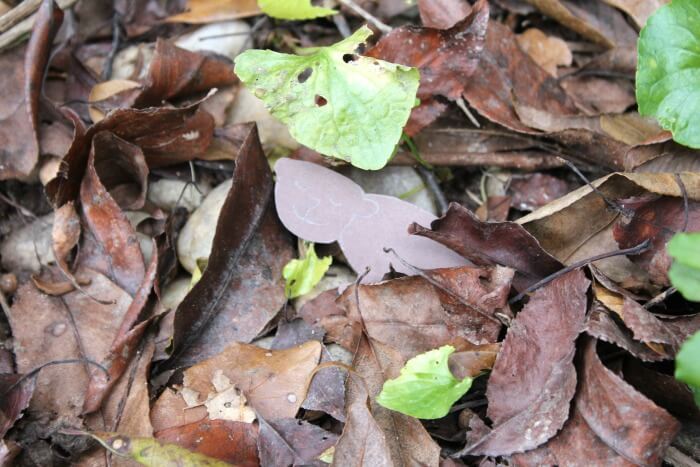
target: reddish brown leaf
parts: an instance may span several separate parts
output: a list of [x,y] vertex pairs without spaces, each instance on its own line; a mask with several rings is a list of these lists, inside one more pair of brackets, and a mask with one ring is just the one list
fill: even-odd
[[149,68],[147,81],[144,88],[135,101],[135,107],[144,107],[160,105],[164,101],[179,97],[187,96],[198,93],[207,92],[211,89],[230,85],[236,82],[236,77],[233,71],[232,63],[223,57],[215,55],[208,56],[201,53],[197,53],[182,49],[165,40],[159,38],[156,43],[155,52]]
[[[207,418],[207,410],[202,404],[209,396],[217,392],[213,383],[215,378],[225,378],[243,393],[251,407],[264,418],[269,421],[281,418],[294,418],[307,394],[309,377],[318,364],[322,348],[320,342],[310,341],[302,345],[283,350],[267,350],[253,345],[233,343],[222,352],[184,371],[182,384],[177,392],[170,390],[163,393],[154,406],[151,415],[155,427],[158,431],[175,426],[183,425]],[[190,402],[189,407],[184,397]]]
[[664,410],[656,406],[602,364],[596,352],[595,342],[590,342],[584,352],[584,363],[581,378],[581,399],[579,405],[581,415],[594,432],[618,453],[640,465],[655,465],[660,463],[663,455],[679,428],[679,423]]
[[78,197],[80,183],[86,169],[93,138],[102,131],[108,131],[125,141],[139,147],[142,151],[149,167],[156,167],[191,160],[198,155],[203,154],[211,141],[214,128],[214,120],[210,115],[198,108],[200,101],[187,107],[180,108],[119,109],[111,112],[102,120],[86,130],[78,115],[71,115],[75,126],[75,136],[68,152],[64,157],[64,163],[57,177],[46,186],[47,194],[52,203],[59,206]]
[[586,324],[586,332],[590,335],[600,340],[617,345],[619,347],[626,350],[636,357],[644,361],[651,362],[665,360],[667,357],[653,350],[648,346],[634,339],[631,332],[615,322],[603,305],[598,302],[594,302]]
[[451,203],[447,212],[443,217],[431,223],[430,229],[414,223],[409,230],[413,234],[425,236],[441,243],[478,265],[491,265],[498,264],[515,269],[521,280],[526,286],[562,268],[561,263],[544,251],[537,240],[520,225],[513,222],[482,222],[472,212],[458,204]]
[[[483,49],[489,15],[488,2],[481,0],[476,3],[468,16],[447,30],[406,26],[395,29],[390,33],[382,37],[375,47],[368,51],[366,55],[401,64],[420,68],[421,80],[417,96],[422,100],[430,102],[434,96],[440,95],[453,100],[460,98],[466,84],[476,69]],[[417,125],[413,121],[412,128]],[[435,104],[429,104],[433,109]],[[421,116],[420,121],[426,120]]]
[[[373,285],[361,285],[355,299],[355,287],[349,287],[337,301],[345,308],[350,319],[364,324],[365,330],[373,342],[380,342],[398,351],[406,360],[418,354],[450,343],[460,350],[462,343],[483,344],[496,342],[502,325],[495,317],[496,313],[508,314],[507,299],[513,272],[504,268],[485,269],[464,267],[429,271],[429,281],[421,277],[406,277],[392,280]],[[347,349],[353,352],[354,346]]]
[[485,46],[477,69],[469,80],[464,93],[464,98],[483,116],[494,122],[516,131],[528,133],[535,133],[532,129],[521,122],[514,109],[513,102],[548,111],[558,115],[574,115],[578,113],[574,104],[555,79],[533,61],[519,46],[514,34],[505,26],[492,20],[488,26]]
[[273,467],[308,466],[325,467],[329,464],[318,459],[322,453],[336,444],[338,436],[310,423],[300,420],[287,418],[270,421],[260,418],[260,433],[258,441],[258,447],[261,465]]
[[471,7],[467,1],[463,0],[418,0],[418,7],[422,23],[426,27],[442,29],[449,29],[468,15],[471,11]]
[[124,289],[131,294],[135,294],[144,278],[145,270],[144,259],[133,227],[103,183],[97,171],[95,162],[99,153],[111,154],[118,151],[124,151],[127,143],[111,133],[101,132],[94,137],[86,172],[81,187],[80,198],[87,230],[93,235],[88,240],[96,245],[90,255],[81,254],[81,263],[112,277]]
[[278,312],[286,300],[281,270],[292,257],[290,241],[283,232],[272,210],[272,177],[267,160],[260,145],[257,130],[253,127],[242,147],[233,176],[233,183],[221,211],[209,261],[200,281],[193,287],[175,312],[173,344],[173,354],[164,367],[173,368],[193,363],[220,352],[232,341],[249,342],[259,334]]
[[63,20],[63,11],[51,0],[44,0],[37,14],[34,28],[26,49],[16,48],[0,57],[0,82],[4,83],[0,91],[0,140],[3,144],[0,148],[0,180],[28,176],[38,161],[39,151],[38,135],[39,103],[46,71],[48,67],[53,40]]
[[[363,383],[354,380],[353,376],[348,377],[346,403],[348,410],[346,415],[347,425],[336,449],[340,452],[344,437],[349,449],[335,462],[343,462],[337,465],[367,466],[372,465],[416,465],[438,467],[440,449],[418,419],[384,408],[376,403],[376,398],[386,380],[397,377],[406,359],[395,349],[382,343],[371,341],[362,336],[353,360],[353,366],[367,386],[355,387]],[[357,454],[367,452],[373,456],[366,458]],[[369,390],[369,410],[367,412],[367,390]],[[378,436],[376,426],[380,428],[382,436]],[[342,458],[349,461],[346,465]]]
[[0,374],[0,440],[2,440],[7,432],[22,415],[22,412],[28,407],[34,391],[36,381],[34,377],[25,378],[20,374]]
[[649,271],[651,281],[661,285],[669,285],[667,273],[670,266],[671,260],[666,251],[666,244],[676,231],[700,231],[700,202],[688,199],[688,220],[686,226],[684,203],[682,198],[666,196],[648,196],[628,199],[620,201],[622,207],[630,211],[631,216],[621,217],[620,221],[616,223],[613,232],[614,237],[621,249],[633,247],[650,238],[652,244],[650,249],[629,259]]
[[256,467],[260,465],[257,451],[258,429],[254,424],[224,420],[208,420],[201,422],[196,422],[186,425],[169,428],[155,433],[155,438],[163,442],[172,443],[199,453],[242,467]]
[[369,407],[369,396],[366,386],[361,382],[349,377],[347,392],[347,419],[342,434],[337,443],[334,455],[334,465],[353,467],[389,467],[395,465],[392,460],[389,445],[385,436],[377,422],[373,417]]
[[135,353],[145,330],[150,322],[144,314],[145,309],[153,288],[157,273],[158,257],[157,250],[154,243],[152,257],[141,284],[124,316],[121,324],[114,338],[108,355],[102,364],[108,371],[107,373],[93,369],[86,391],[83,407],[83,413],[91,413],[99,409],[113,387],[117,384]]
[[526,451],[537,447],[553,437],[569,418],[569,405],[576,389],[576,373],[573,361],[576,339],[583,328],[587,302],[586,293],[590,284],[581,270],[575,270],[561,277],[535,292],[524,308],[513,321],[509,330],[490,376],[487,389],[488,408],[487,415],[494,423],[493,430],[479,439],[470,438],[467,446],[460,454],[509,455],[513,453]]
[[529,211],[533,211],[562,196],[569,192],[568,184],[564,181],[553,176],[541,173],[537,173],[521,178],[515,178],[511,181],[510,188],[513,194],[511,203],[516,209]]

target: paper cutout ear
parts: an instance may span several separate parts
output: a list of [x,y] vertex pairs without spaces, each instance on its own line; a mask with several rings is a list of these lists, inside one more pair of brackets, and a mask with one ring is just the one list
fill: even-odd
[[423,269],[430,269],[461,266],[471,264],[458,254],[430,239],[408,234],[408,227],[414,222],[428,226],[436,217],[412,204],[390,196],[366,194],[359,185],[334,171],[313,163],[283,158],[275,164],[276,179],[275,200],[278,216],[287,229],[302,239],[320,243],[338,242],[350,265],[360,275],[369,267],[371,271],[363,278],[364,283],[379,282],[390,269],[409,275],[414,275],[416,271],[405,266],[391,253],[384,252],[384,248],[391,248],[410,265]]

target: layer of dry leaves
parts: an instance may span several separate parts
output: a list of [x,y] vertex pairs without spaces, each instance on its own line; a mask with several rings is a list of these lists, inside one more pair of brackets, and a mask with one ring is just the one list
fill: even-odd
[[[111,456],[87,438],[68,433],[76,429],[155,438],[240,466],[313,466],[598,465],[698,465],[700,414],[687,387],[673,379],[673,358],[683,340],[700,328],[698,309],[669,289],[666,243],[675,232],[700,230],[700,177],[695,152],[678,146],[653,122],[638,115],[633,93],[638,29],[664,0],[420,0],[412,7],[402,0],[356,1],[364,11],[394,28],[376,36],[366,55],[420,68],[422,78],[417,105],[405,129],[430,169],[420,168],[442,216],[429,225],[418,220],[390,227],[436,241],[462,257],[467,266],[422,271],[398,257],[391,275],[330,285],[294,303],[285,297],[282,267],[298,254],[295,239],[283,226],[275,209],[272,159],[283,156],[326,164],[317,153],[285,141],[268,114],[249,112],[243,122],[231,117],[252,106],[233,71],[231,57],[178,47],[174,41],[204,25],[222,21],[246,21],[243,45],[284,51],[336,42],[366,20],[344,5],[336,17],[304,22],[275,21],[260,14],[254,1],[158,0],[43,2],[24,2],[34,24],[29,38],[19,32],[11,0],[0,6],[0,161],[0,306],[0,465],[134,465],[131,460]],[[456,348],[449,365],[457,377],[474,376],[474,386],[443,419],[423,421],[386,409],[375,402],[384,381],[395,376],[409,357],[448,344]],[[178,237],[189,215],[183,195],[228,180],[230,185],[214,230],[211,253],[201,279],[174,299],[168,290],[191,277],[178,260]],[[170,206],[155,202],[149,194],[160,182],[178,182],[183,194]],[[380,225],[366,224],[356,238],[392,242]],[[28,236],[27,261],[17,261],[7,239]],[[348,264],[336,244],[317,246],[338,265]],[[417,165],[408,148],[401,146],[391,165]]]

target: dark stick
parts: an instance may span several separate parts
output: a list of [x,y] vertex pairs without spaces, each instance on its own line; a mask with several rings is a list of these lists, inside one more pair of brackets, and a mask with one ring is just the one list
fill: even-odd
[[563,275],[569,272],[589,264],[590,263],[615,256],[626,255],[634,255],[639,254],[645,251],[649,248],[651,241],[648,239],[636,246],[631,248],[604,253],[579,261],[556,272],[531,285],[509,301],[510,305],[520,300],[526,295],[536,290]]

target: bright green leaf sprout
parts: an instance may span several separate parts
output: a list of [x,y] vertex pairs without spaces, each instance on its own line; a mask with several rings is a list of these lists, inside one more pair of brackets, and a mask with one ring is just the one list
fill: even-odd
[[258,4],[261,10],[266,14],[277,19],[292,20],[305,20],[332,15],[338,12],[332,9],[314,6],[311,4],[311,0],[258,0]]
[[309,293],[323,277],[332,263],[332,257],[328,256],[320,258],[316,255],[313,243],[308,245],[306,256],[302,259],[294,259],[287,263],[283,269],[283,276],[286,282],[285,287],[285,292],[288,298],[295,298]]
[[448,358],[455,350],[453,346],[448,345],[420,354],[409,360],[401,370],[398,378],[386,381],[381,392],[377,398],[377,403],[389,409],[414,417],[424,419],[435,419],[443,417],[448,414],[451,407],[458,400],[470,389],[473,379],[468,377],[460,381],[453,376],[448,367]]
[[248,50],[235,58],[235,73],[254,94],[264,102],[274,116],[288,125],[291,135],[300,143],[325,155],[345,160],[360,169],[377,170],[385,166],[393,154],[415,102],[419,81],[418,69],[358,55],[357,48],[373,33],[365,25],[348,38],[332,46],[301,50],[304,55],[290,55],[267,50]]
[[680,233],[675,235],[667,245],[667,249],[668,253],[674,260],[668,274],[671,282],[687,300],[696,301],[700,301],[700,233]]
[[696,404],[700,407],[700,332],[697,332],[685,342],[676,356],[676,363],[675,378],[689,385],[694,394]]

